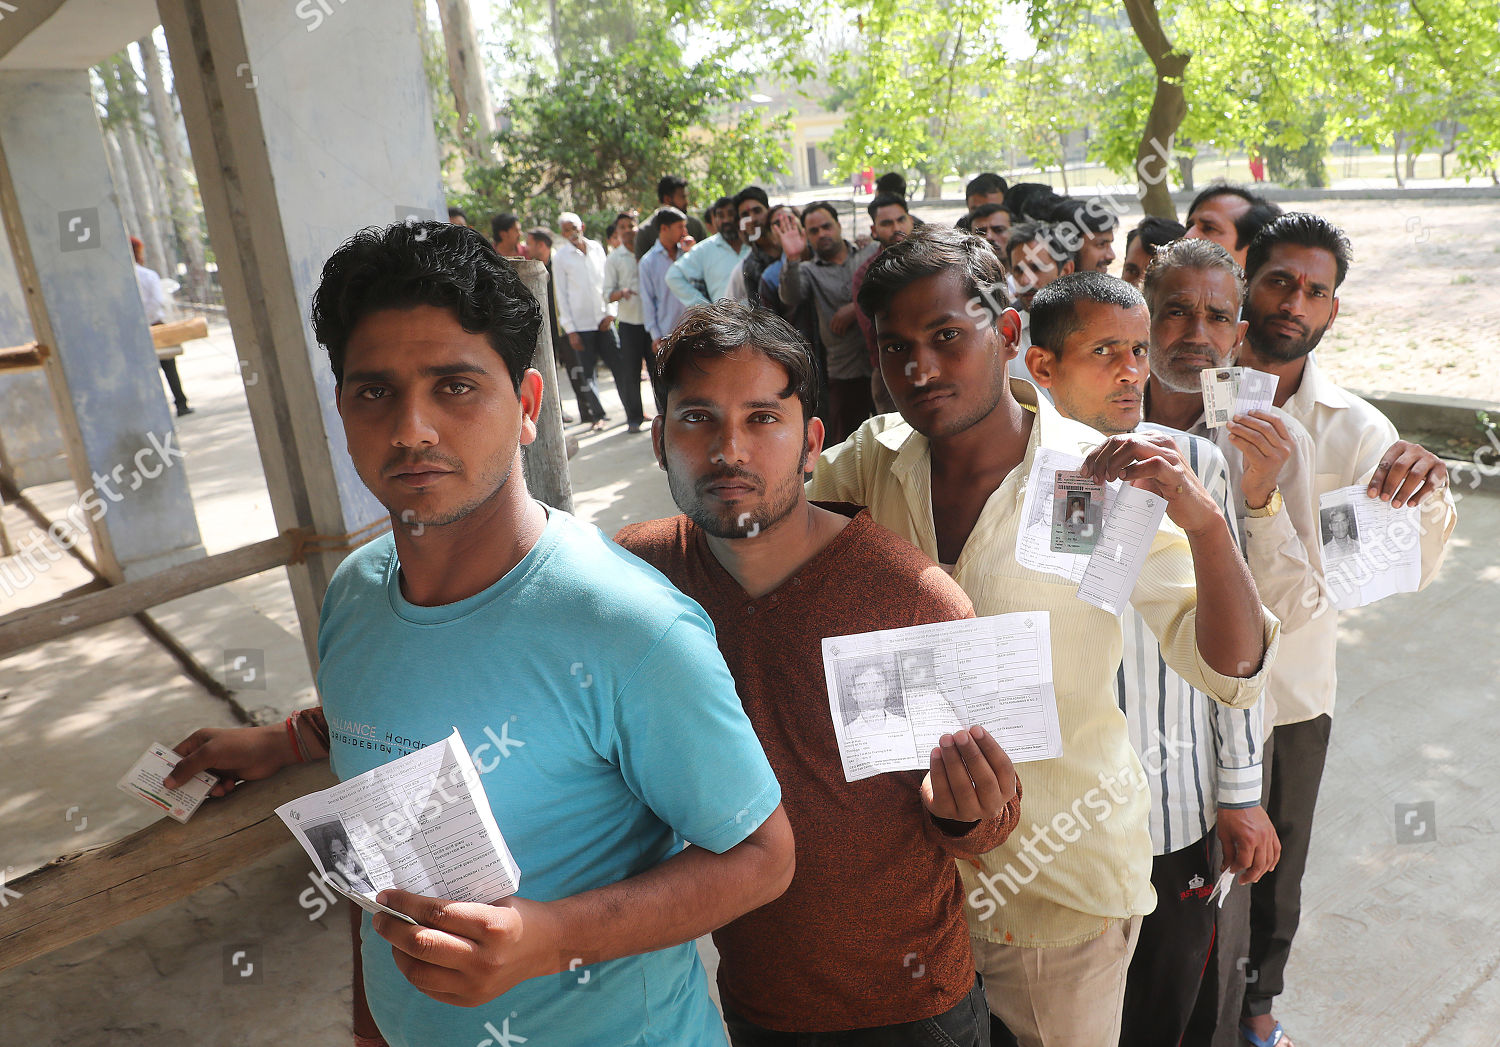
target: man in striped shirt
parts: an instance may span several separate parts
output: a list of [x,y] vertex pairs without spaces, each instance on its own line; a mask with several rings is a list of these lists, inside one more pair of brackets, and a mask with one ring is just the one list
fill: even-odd
[[[1245,883],[1260,878],[1279,858],[1279,842],[1260,803],[1263,724],[1262,704],[1236,710],[1221,705],[1171,671],[1141,614],[1132,608],[1123,616],[1124,654],[1116,676],[1116,694],[1150,784],[1150,828],[1153,847],[1152,880],[1158,907],[1144,919],[1127,978],[1121,1045],[1178,1044],[1187,1030],[1214,935],[1216,908],[1206,902],[1222,867],[1235,869]],[[1218,507],[1241,548],[1226,459],[1211,441],[1163,426],[1141,425],[1151,326],[1142,295],[1121,281],[1093,271],[1063,277],[1036,292],[1031,313],[1032,341],[1026,363],[1039,385],[1051,391],[1059,412],[1109,435],[1150,430],[1168,435]]]

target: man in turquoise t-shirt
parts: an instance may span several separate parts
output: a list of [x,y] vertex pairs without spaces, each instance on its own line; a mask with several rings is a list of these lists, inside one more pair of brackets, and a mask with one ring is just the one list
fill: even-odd
[[[312,751],[326,749],[341,780],[461,731],[522,877],[519,895],[484,906],[385,890],[379,899],[421,925],[365,915],[362,927],[363,988],[380,1033],[392,1047],[516,1043],[722,1045],[725,1041],[692,940],[783,893],[792,875],[792,842],[776,781],[741,707],[706,614],[651,568],[575,518],[531,499],[522,478],[520,447],[533,441],[543,380],[529,365],[542,314],[514,272],[474,231],[436,222],[360,232],[330,257],[312,308],[315,332],[330,354],[348,447],[361,478],[392,515],[394,533],[358,549],[336,571],[323,603],[318,681],[328,733],[313,729]],[[198,733],[183,742],[175,779],[208,767],[234,778],[263,778],[297,757],[285,725]]]

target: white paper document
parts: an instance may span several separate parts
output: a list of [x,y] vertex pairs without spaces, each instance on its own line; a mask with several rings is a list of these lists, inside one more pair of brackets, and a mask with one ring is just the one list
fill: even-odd
[[373,900],[378,891],[394,888],[436,898],[492,904],[517,892],[521,875],[494,819],[483,785],[456,728],[447,738],[332,787],[282,805],[276,810],[331,887],[368,911],[383,911],[414,922]]
[[1393,507],[1387,502],[1368,496],[1364,485],[1353,485],[1322,494],[1319,500],[1319,538],[1322,548],[1322,561],[1329,602],[1340,611],[1363,606],[1397,593],[1417,591],[1420,583],[1420,506]]
[[1042,447],[1035,455],[1023,501],[1022,524],[1017,537],[1016,560],[1025,568],[1058,575],[1079,585],[1079,598],[1118,616],[1124,611],[1167,507],[1164,499],[1120,481],[1086,487],[1073,478],[1082,462],[1080,457]]
[[984,726],[1016,764],[1060,756],[1061,743],[1053,684],[1049,614],[1043,610],[822,639],[822,647],[830,710],[846,779],[852,782],[890,771],[927,769],[930,752],[942,734],[975,725]]
[[183,758],[161,743],[154,743],[117,784],[119,789],[149,805],[164,812],[180,823],[185,823],[203,802],[219,780],[215,776],[201,772],[177,788],[170,790],[165,787],[164,780]]
[[1204,404],[1204,422],[1210,428],[1222,427],[1237,416],[1258,410],[1262,411],[1271,409],[1279,380],[1277,376],[1245,367],[1207,368],[1199,372]]

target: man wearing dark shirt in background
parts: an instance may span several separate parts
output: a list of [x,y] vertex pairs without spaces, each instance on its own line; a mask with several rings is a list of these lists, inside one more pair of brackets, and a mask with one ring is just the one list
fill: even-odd
[[[776,228],[782,242],[785,260],[780,282],[780,300],[791,310],[809,298],[815,303],[820,337],[825,352],[829,394],[827,442],[831,445],[840,443],[875,411],[870,388],[871,369],[863,334],[859,328],[852,290],[854,272],[875,247],[859,252],[844,238],[835,207],[829,202],[816,202],[805,208],[801,227],[787,214],[778,214]],[[811,264],[802,263],[802,251],[810,243],[815,256]]]
[[666,175],[659,181],[657,192],[660,207],[637,231],[634,245],[635,255],[639,261],[657,242],[659,235],[659,218],[664,208],[674,208],[686,215],[687,232],[694,242],[705,240],[708,235],[702,222],[690,213],[687,200],[687,180],[675,175]]
[[798,869],[786,895],[718,931],[720,998],[735,1047],[798,1044],[809,1034],[836,1032],[847,1047],[899,1043],[988,1044],[988,1015],[973,969],[955,860],[973,858],[1005,840],[1019,815],[1019,786],[1007,755],[985,730],[956,723],[929,753],[929,771],[888,772],[852,783],[845,781],[831,718],[823,668],[822,638],[971,617],[970,601],[939,568],[856,506],[808,503],[801,481],[822,450],[822,425],[815,417],[816,373],[811,351],[784,321],[728,301],[689,310],[661,350],[653,442],[682,516],[625,527],[616,540],[656,567],[709,613],[742,702],[780,780],[798,848]]

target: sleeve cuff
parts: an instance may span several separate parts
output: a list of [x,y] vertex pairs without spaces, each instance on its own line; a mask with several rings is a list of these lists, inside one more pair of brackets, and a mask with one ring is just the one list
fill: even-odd
[[1227,808],[1246,808],[1258,805],[1261,801],[1263,769],[1258,761],[1254,766],[1239,768],[1218,768],[1216,806]]
[[1279,649],[1280,621],[1262,605],[1263,637],[1264,651],[1258,671],[1253,676],[1241,678],[1222,675],[1208,665],[1194,642],[1194,656],[1203,681],[1202,688],[1212,699],[1228,707],[1238,709],[1248,708],[1259,699],[1264,690],[1271,666]]

